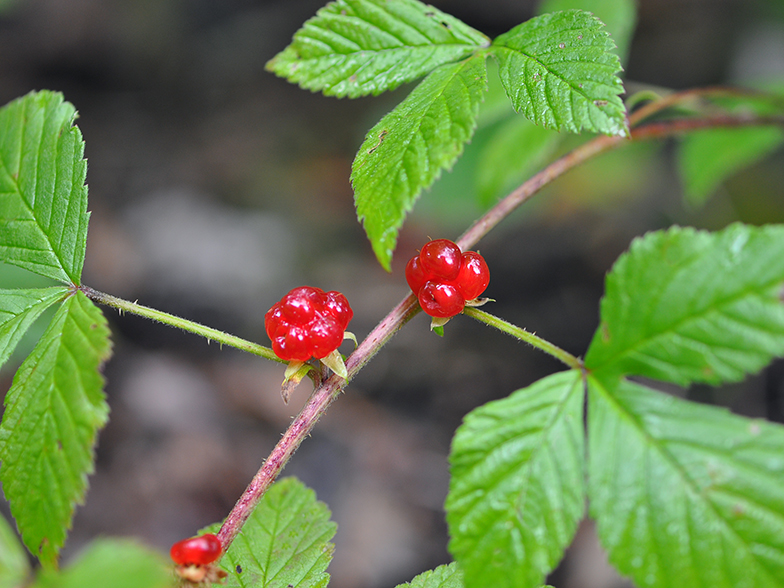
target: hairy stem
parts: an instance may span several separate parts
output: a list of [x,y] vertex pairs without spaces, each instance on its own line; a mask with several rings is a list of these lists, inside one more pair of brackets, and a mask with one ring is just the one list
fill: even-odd
[[109,306],[121,312],[127,312],[157,321],[201,336],[211,341],[215,341],[222,345],[226,345],[275,361],[287,363],[277,357],[271,349],[235,336],[177,316],[115,297],[95,290],[87,286],[80,286],[79,289],[89,298],[95,302]]
[[506,321],[477,308],[467,307],[463,310],[463,314],[512,336],[533,346],[554,357],[573,369],[582,370],[583,366],[582,360],[575,356],[536,335]]

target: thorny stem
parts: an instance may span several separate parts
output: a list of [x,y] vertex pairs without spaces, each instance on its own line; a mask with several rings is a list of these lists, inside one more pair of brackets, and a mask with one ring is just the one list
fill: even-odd
[[[468,250],[502,220],[541,189],[568,171],[593,157],[617,147],[626,141],[668,137],[689,130],[706,127],[772,124],[783,125],[781,117],[719,116],[658,121],[647,124],[640,124],[646,119],[667,108],[699,96],[738,93],[724,88],[713,88],[675,93],[641,107],[629,117],[630,137],[601,135],[583,144],[554,162],[522,184],[475,222],[457,241],[462,250]],[[319,419],[348,383],[405,323],[421,310],[414,296],[410,293],[389,313],[359,345],[346,361],[348,376],[345,380],[334,374],[317,387],[265,461],[227,517],[218,533],[224,552],[228,548],[266,491]],[[80,290],[95,301],[174,326],[275,361],[280,361],[270,349],[184,319],[127,301],[81,286]],[[465,308],[465,314],[529,343],[559,359],[572,368],[583,369],[582,360],[540,338],[498,318],[473,308]]]
[[573,369],[582,370],[584,366],[583,361],[564,350],[532,333],[477,308],[466,307],[463,311],[464,314],[476,320],[486,324],[529,344],[554,357]]

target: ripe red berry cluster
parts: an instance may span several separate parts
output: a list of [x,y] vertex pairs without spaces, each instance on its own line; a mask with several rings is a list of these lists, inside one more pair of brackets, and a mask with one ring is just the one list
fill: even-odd
[[171,546],[170,555],[175,564],[182,566],[205,566],[213,563],[221,556],[222,550],[222,546],[220,541],[216,535],[210,533],[180,541]]
[[475,252],[462,252],[454,242],[446,239],[437,239],[429,242],[423,246],[419,254],[411,259],[406,266],[405,273],[408,284],[416,295],[424,312],[433,317],[446,318],[460,314],[467,302],[475,299],[482,294],[489,284],[489,268],[481,255]]
[[337,291],[325,292],[318,288],[304,286],[293,289],[287,294],[265,314],[265,329],[272,342],[272,349],[279,358],[289,361],[305,361],[311,358],[322,359],[338,348],[343,340],[346,327],[353,317],[353,313],[345,296]]

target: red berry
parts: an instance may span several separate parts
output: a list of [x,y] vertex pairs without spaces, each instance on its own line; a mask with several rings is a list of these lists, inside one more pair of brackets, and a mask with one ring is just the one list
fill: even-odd
[[265,314],[265,329],[272,342],[273,351],[280,358],[289,361],[306,361],[312,357],[322,359],[337,349],[343,340],[343,333],[354,315],[344,294],[333,291],[325,293],[322,289],[305,286],[291,290]]
[[222,546],[220,540],[213,534],[206,534],[199,536],[179,541],[172,546],[170,551],[170,555],[172,559],[177,565],[186,566],[194,565],[201,566],[213,563],[221,556],[222,550]]
[[463,309],[465,305],[465,300],[456,287],[452,284],[433,281],[428,281],[420,290],[418,294],[418,299],[425,313],[434,317],[445,318],[454,316],[460,313]]
[[458,289],[466,300],[472,300],[476,298],[485,291],[489,283],[489,269],[483,257],[479,254],[475,252],[467,252],[462,255],[462,263],[459,274],[455,281]]
[[489,269],[481,255],[475,252],[461,253],[457,244],[445,239],[427,242],[418,255],[410,259],[405,270],[406,279],[412,290],[417,296],[424,311],[431,316],[443,318],[454,316],[462,311],[467,301],[475,299],[484,292],[489,283]]
[[439,278],[444,281],[450,281],[456,278],[460,269],[462,258],[461,249],[454,243],[446,239],[439,239],[428,242],[420,251],[420,261],[423,271],[431,277]]

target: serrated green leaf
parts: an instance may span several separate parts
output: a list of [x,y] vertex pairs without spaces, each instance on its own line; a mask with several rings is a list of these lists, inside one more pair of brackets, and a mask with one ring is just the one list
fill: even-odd
[[633,577],[637,586],[656,588],[772,588],[781,586],[784,573],[784,428],[764,421],[741,418],[719,408],[699,405],[663,394],[625,380],[601,381],[589,378],[589,495],[591,516],[596,519],[600,540],[609,553],[609,558],[622,574]]
[[601,322],[586,355],[585,365],[593,371],[645,376],[684,385],[694,382],[716,383],[738,381],[768,364],[773,357],[784,355],[784,226],[753,227],[736,224],[716,233],[677,227],[636,239],[628,252],[620,257],[607,277],[606,292],[601,304]]
[[547,377],[505,399],[488,403],[469,414],[455,435],[450,458],[452,478],[446,502],[447,520],[451,537],[449,548],[462,570],[467,587],[522,588],[538,586],[561,559],[565,549],[572,539],[584,510],[585,493],[584,472],[583,385],[581,374],[574,370]]
[[63,298],[69,289],[62,287],[54,287],[52,288],[20,290],[6,290],[0,289],[0,367],[4,364],[13,352],[19,341],[30,326],[45,310]]
[[476,182],[480,200],[484,204],[489,204],[522,181],[536,169],[540,167],[551,154],[559,143],[561,138],[559,134],[550,129],[535,125],[525,118],[515,116],[505,121],[485,146],[478,163],[476,173]]
[[35,584],[33,588],[175,588],[175,582],[170,563],[158,553],[131,540],[119,539],[99,539],[92,543],[63,572],[47,571],[43,573]]
[[694,206],[702,206],[707,199],[721,184],[728,177],[760,160],[780,147],[784,141],[784,131],[776,127],[750,127],[746,128],[722,128],[701,130],[689,134],[682,140],[678,154],[678,165],[687,201]]
[[73,123],[76,116],[76,110],[57,93],[44,91],[31,93],[0,108],[0,259],[61,282],[79,284],[84,260],[89,214],[87,210],[86,161],[83,157],[84,145],[80,131]]
[[54,566],[72,519],[75,505],[82,501],[87,488],[87,475],[93,471],[93,450],[98,430],[108,419],[108,409],[103,392],[103,378],[98,370],[110,353],[109,331],[103,314],[83,293],[77,292],[61,305],[46,332],[27,359],[21,365],[5,398],[5,410],[0,428],[0,480],[25,544],[46,568]]
[[441,66],[425,78],[402,103],[380,121],[368,134],[353,163],[351,178],[355,193],[355,201],[358,217],[362,222],[378,259],[382,266],[389,270],[398,232],[406,215],[423,189],[429,187],[438,177],[444,169],[452,166],[473,134],[479,106],[486,88],[486,73],[485,56],[480,54],[459,63]]
[[[316,500],[315,492],[294,478],[285,478],[273,484],[264,496],[220,561],[220,566],[229,573],[225,583],[226,588],[325,588],[329,580],[326,569],[331,560],[334,546],[330,541],[336,532],[336,524],[330,521],[331,513],[325,504]],[[217,532],[220,525],[212,525],[206,532]]]
[[456,563],[450,563],[422,573],[418,575],[409,583],[400,584],[397,588],[463,588],[464,584],[461,570]]
[[15,533],[4,517],[0,515],[0,588],[17,588],[24,585],[25,581],[31,572],[26,553]]
[[552,129],[579,132],[585,130],[614,135],[628,136],[628,129],[624,106],[619,96],[624,89],[618,74],[622,69],[617,55],[612,52],[615,46],[599,20],[584,11],[570,10],[534,17],[495,39],[489,50],[499,63],[499,72],[504,87],[516,110],[535,123]]
[[460,60],[489,45],[489,38],[455,18],[417,0],[338,0],[325,6],[295,34],[292,43],[267,64],[267,69],[311,91],[321,91],[326,95],[353,98],[370,94],[375,95],[421,77],[441,65]]
[[537,12],[539,14],[575,9],[580,9],[591,13],[605,24],[610,35],[617,47],[616,52],[625,64],[629,46],[636,25],[637,15],[636,0],[543,0],[539,5]]

